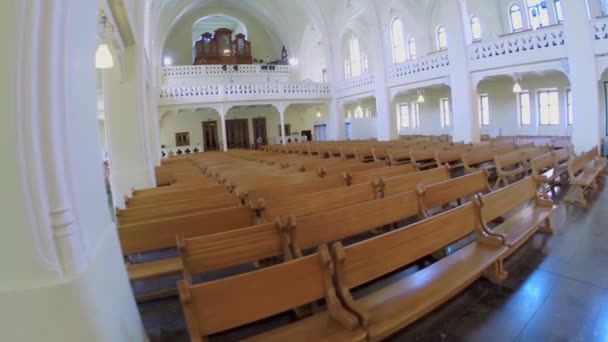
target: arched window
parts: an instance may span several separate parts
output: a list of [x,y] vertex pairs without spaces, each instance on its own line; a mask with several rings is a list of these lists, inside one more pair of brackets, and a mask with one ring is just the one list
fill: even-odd
[[439,50],[443,50],[447,49],[448,44],[446,31],[444,26],[439,26],[437,29],[437,47]]
[[475,16],[474,15],[471,19],[471,23],[472,39],[475,41],[481,40],[482,36],[481,24],[480,21],[479,17]]
[[546,0],[527,0],[528,14],[529,19],[531,28],[536,29],[543,27],[549,26],[549,15],[547,7]]
[[344,65],[344,73],[345,79],[350,79],[351,77],[351,67],[350,62],[349,60],[345,60]]
[[562,7],[561,2],[560,0],[554,0],[554,4],[555,8],[557,22],[560,24],[562,24],[564,20]]
[[351,73],[352,77],[357,77],[361,75],[362,70],[361,59],[361,55],[359,41],[356,37],[353,37],[350,42],[350,59]]
[[399,18],[395,18],[392,22],[391,27],[391,38],[393,54],[393,63],[401,63],[405,61],[405,51],[404,42],[403,27],[402,22]]
[[416,42],[414,37],[412,36],[411,35],[408,39],[408,44],[409,58],[412,59],[416,59],[417,55]]
[[369,61],[367,53],[363,53],[362,56],[362,66],[363,72],[365,72],[369,71]]
[[517,32],[523,30],[523,20],[520,7],[518,5],[514,4],[509,8],[509,10],[510,20],[512,32]]

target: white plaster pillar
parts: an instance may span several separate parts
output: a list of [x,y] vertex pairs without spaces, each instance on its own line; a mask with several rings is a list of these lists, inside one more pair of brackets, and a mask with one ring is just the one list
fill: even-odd
[[280,121],[280,130],[281,134],[280,138],[281,140],[281,144],[284,145],[286,144],[285,129],[285,120],[284,116],[286,108],[285,104],[281,103],[276,106],[277,110],[279,111]]
[[476,91],[473,87],[473,82],[469,68],[469,57],[468,48],[471,42],[470,26],[468,23],[466,5],[463,0],[441,0],[440,5],[446,7],[445,12],[454,14],[447,17],[446,27],[448,42],[448,49],[450,68],[450,78],[452,113],[452,131],[453,141],[464,141],[465,143],[480,142],[480,129]]
[[394,118],[388,86],[386,73],[387,67],[392,64],[390,33],[388,24],[383,24],[379,26],[380,43],[379,41],[380,48],[374,56],[375,82],[375,94],[377,118],[377,138],[381,141],[385,141],[398,138],[398,136],[395,128],[396,124]]
[[115,205],[119,207],[124,207],[124,197],[130,195],[132,188],[138,189],[156,187],[153,165],[149,162],[148,153],[148,137],[149,127],[146,123],[143,103],[139,103],[144,99],[140,95],[144,86],[140,81],[140,71],[137,59],[139,55],[136,46],[131,46],[126,48],[124,56],[124,73],[117,67],[104,71],[104,94],[106,98],[106,127],[108,134],[108,146],[110,157],[110,171],[113,194]]
[[226,120],[225,116],[227,111],[224,106],[221,106],[217,109],[220,116],[221,125],[222,143],[222,149],[224,152],[228,152],[227,139]]
[[600,144],[600,115],[598,75],[594,53],[594,37],[587,13],[585,1],[565,0],[562,5],[564,12],[564,31],[568,54],[569,76],[572,92],[573,104],[573,115],[572,140],[577,154]]
[[329,140],[344,140],[344,122],[345,118],[344,113],[344,109],[343,105],[341,105],[339,99],[333,98],[330,104],[329,109],[329,113],[328,130]]
[[33,341],[42,339],[51,341],[147,341],[123,264],[115,226],[112,222],[104,188],[96,113],[96,76],[94,62],[97,28],[97,3],[77,0],[23,0],[2,2],[0,14],[0,40],[6,43],[0,70],[0,149],[3,168],[0,184],[0,214],[3,219],[0,243],[0,334],[5,341]]

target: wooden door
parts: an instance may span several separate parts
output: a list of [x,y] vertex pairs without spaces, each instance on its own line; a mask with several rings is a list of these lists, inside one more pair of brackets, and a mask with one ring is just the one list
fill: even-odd
[[248,120],[249,119],[233,119],[229,120],[226,120],[226,128],[227,142],[228,148],[242,148],[249,149]]
[[253,137],[256,144],[257,146],[258,142],[258,137],[262,137],[262,145],[268,145],[267,134],[266,118],[264,117],[260,117],[258,118],[254,118],[252,119],[253,131]]
[[219,150],[218,132],[217,121],[206,121],[202,123],[203,137],[204,151],[212,151]]
[[302,130],[301,134],[302,136],[306,136],[307,137],[307,141],[312,141],[312,131],[310,130]]
[[176,146],[179,147],[185,146],[189,146],[190,144],[189,132],[177,132],[179,133],[175,133]]

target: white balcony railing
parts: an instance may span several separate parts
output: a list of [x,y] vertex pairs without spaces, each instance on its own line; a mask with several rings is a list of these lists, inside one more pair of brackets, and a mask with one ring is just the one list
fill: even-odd
[[205,76],[243,75],[267,75],[271,74],[276,75],[291,75],[295,69],[289,65],[194,65],[192,66],[169,66],[163,67],[163,76],[166,78],[181,78]]
[[477,43],[470,47],[471,68],[475,70],[501,67],[520,64],[547,61],[566,57],[567,53],[565,46],[565,42],[563,28],[560,24],[553,26],[533,31],[532,30],[506,35],[494,41]]
[[160,105],[171,105],[195,103],[207,103],[228,102],[251,101],[294,100],[326,100],[331,99],[331,88],[329,84],[321,83],[230,83],[228,84],[209,84],[187,85],[162,86],[160,93]]
[[603,17],[597,19],[592,22],[592,26],[595,42],[595,55],[604,55],[608,54],[608,17]]
[[358,94],[374,91],[375,87],[375,75],[371,73],[364,73],[362,75],[342,81],[338,89],[338,97],[345,97]]
[[441,52],[435,53],[413,60],[407,61],[403,63],[392,65],[389,71],[389,82],[403,84],[416,82],[422,80],[431,79],[449,75],[449,66],[448,51],[443,51]]

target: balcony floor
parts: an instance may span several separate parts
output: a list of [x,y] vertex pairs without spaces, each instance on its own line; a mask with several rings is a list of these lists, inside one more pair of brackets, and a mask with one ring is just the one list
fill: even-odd
[[[608,193],[602,185],[599,192],[589,195],[589,209],[571,205],[560,205],[553,219],[555,234],[551,236],[537,234],[509,259],[506,265],[510,277],[500,287],[482,279],[476,282],[452,300],[414,324],[391,337],[390,341],[605,341],[608,336],[608,231],[606,223],[608,219]],[[139,307],[145,327],[152,341],[189,341],[178,298],[171,298],[140,304]],[[290,314],[283,314],[244,328],[239,328],[221,335],[213,336],[212,341],[231,341],[287,322],[294,317]],[[176,278],[156,282],[153,286],[171,284]],[[554,195],[556,202],[560,202],[563,192],[559,190]],[[402,273],[391,276],[397,278]]]

